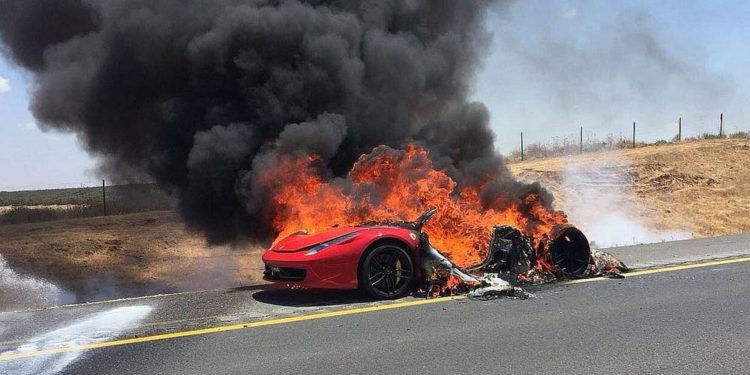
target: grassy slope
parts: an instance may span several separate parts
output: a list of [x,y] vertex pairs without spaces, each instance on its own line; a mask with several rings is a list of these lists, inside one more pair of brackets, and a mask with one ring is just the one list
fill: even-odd
[[[602,189],[618,188],[624,191],[619,204],[626,208],[632,208],[640,218],[641,223],[659,230],[687,231],[696,236],[710,236],[746,232],[750,231],[750,139],[726,139],[722,140],[704,140],[604,152],[513,163],[508,166],[520,178],[531,181],[538,180],[555,194],[557,201],[556,206],[563,209],[572,201],[585,201],[586,197],[576,196],[576,192],[562,176],[570,165],[576,165],[579,185],[599,184]],[[607,186],[609,182],[620,186]]]
[[93,201],[100,201],[102,196],[101,187],[84,187],[80,188],[49,189],[45,190],[13,191],[0,191],[0,206],[5,206],[14,205],[18,206],[27,205],[57,205],[68,204],[77,205],[86,204]]

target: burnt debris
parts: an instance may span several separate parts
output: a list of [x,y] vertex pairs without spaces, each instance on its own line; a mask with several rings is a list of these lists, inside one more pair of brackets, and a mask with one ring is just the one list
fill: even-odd
[[428,236],[422,232],[420,248],[425,279],[425,291],[428,296],[466,292],[473,296],[485,298],[503,296],[525,299],[528,295],[519,286],[545,283],[561,279],[585,278],[598,276],[621,277],[621,273],[629,270],[620,260],[608,253],[598,250],[591,250],[588,240],[582,232],[573,226],[563,225],[554,228],[549,235],[543,235],[535,241],[532,237],[524,235],[517,229],[506,225],[493,227],[487,255],[482,262],[464,270],[454,265],[436,249],[430,245]]

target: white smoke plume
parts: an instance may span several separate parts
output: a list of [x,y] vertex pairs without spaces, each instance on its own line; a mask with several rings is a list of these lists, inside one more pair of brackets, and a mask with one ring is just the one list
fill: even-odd
[[630,195],[631,178],[627,166],[631,163],[625,156],[612,154],[599,156],[607,160],[599,160],[595,163],[584,163],[569,160],[563,173],[561,189],[566,197],[563,209],[568,214],[570,221],[585,233],[588,239],[601,247],[623,246],[691,238],[690,232],[674,231],[661,231],[650,228],[639,220],[640,217],[648,214],[646,208],[629,199]]
[[47,281],[40,279],[20,274],[10,268],[4,258],[0,257],[0,311],[5,311],[23,308],[55,305],[73,302],[75,298],[73,294]]

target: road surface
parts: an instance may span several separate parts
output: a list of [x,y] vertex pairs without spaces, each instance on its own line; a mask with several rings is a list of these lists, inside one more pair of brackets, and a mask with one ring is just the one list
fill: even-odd
[[[366,302],[353,295],[340,296],[326,293],[296,293],[259,289],[208,292],[144,298],[43,310],[0,314],[0,373],[120,374],[125,373],[195,374],[388,373],[523,373],[551,374],[568,373],[656,373],[660,374],[745,373],[750,355],[747,336],[750,319],[750,258],[741,256],[741,245],[735,243],[734,258],[700,264],[640,271],[626,278],[544,286],[534,291],[536,297],[525,301],[504,299],[487,301],[463,299],[430,301],[406,299],[393,305]],[[645,248],[631,248],[629,255],[642,264],[661,264],[667,259],[694,259],[712,256],[703,253],[714,242],[681,241],[656,254]],[[85,345],[75,350],[64,349],[71,345]]]

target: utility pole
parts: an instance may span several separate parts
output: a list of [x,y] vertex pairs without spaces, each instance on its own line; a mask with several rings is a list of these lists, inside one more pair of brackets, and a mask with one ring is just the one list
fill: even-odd
[[523,136],[523,132],[521,132],[520,144],[521,156],[521,161],[525,160],[524,159],[524,145]]
[[632,144],[632,148],[635,148],[636,140],[636,122],[633,122],[633,133]]
[[583,128],[581,125],[580,130],[580,146],[579,153],[583,154]]
[[679,117],[678,122],[678,141],[681,141],[681,117]]
[[105,180],[103,178],[102,183],[102,193],[103,211],[103,215],[106,216],[107,216],[106,196],[105,184]]
[[723,113],[721,113],[720,116],[720,124],[719,137],[723,137]]

